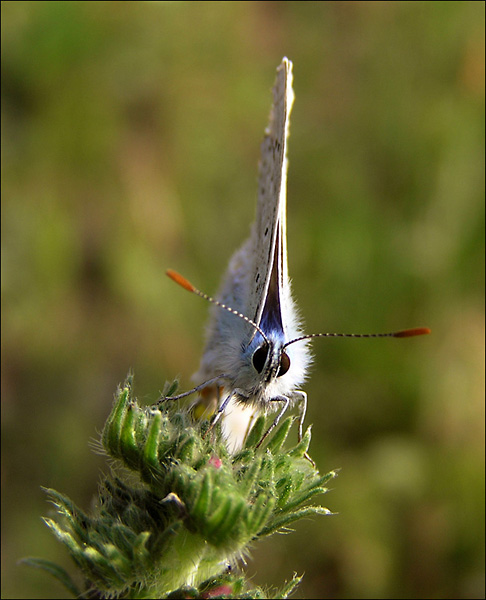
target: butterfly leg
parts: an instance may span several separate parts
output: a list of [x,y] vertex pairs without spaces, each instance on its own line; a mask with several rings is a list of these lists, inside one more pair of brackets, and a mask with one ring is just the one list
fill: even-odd
[[214,427],[219,421],[223,415],[224,411],[233,395],[233,393],[229,393],[219,407],[210,425],[210,426],[205,435],[207,435]]
[[181,399],[182,398],[191,395],[196,392],[209,386],[210,385],[227,377],[227,375],[223,374],[208,380],[196,386],[190,390],[180,394],[173,396],[162,396],[157,400],[156,404],[158,405],[163,403],[163,402]]
[[[299,404],[299,416],[298,441],[301,442],[303,435],[303,425],[307,409],[307,394],[300,390],[294,393],[294,398]],[[315,467],[315,463],[306,451],[303,456]]]
[[256,448],[259,448],[263,442],[278,424],[281,418],[288,408],[290,403],[290,398],[283,396],[278,396],[272,399],[272,401],[277,402],[283,402],[284,404],[283,408],[280,411],[275,419],[272,424],[264,434],[256,446]]
[[301,390],[294,392],[294,398],[299,404],[299,418],[298,439],[299,443],[302,439],[303,431],[303,424],[305,419],[307,408],[307,394]]

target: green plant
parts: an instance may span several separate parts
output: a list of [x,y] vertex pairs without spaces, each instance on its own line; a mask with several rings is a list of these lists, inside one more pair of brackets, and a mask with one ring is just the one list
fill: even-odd
[[311,437],[309,428],[298,445],[283,449],[294,418],[289,416],[259,449],[255,448],[265,430],[265,417],[258,417],[241,451],[233,455],[228,452],[218,427],[211,428],[207,421],[194,422],[189,411],[167,401],[160,406],[140,407],[132,396],[132,376],[117,391],[113,409],[103,429],[101,442],[104,450],[116,463],[116,472],[101,483],[97,505],[92,516],[84,513],[67,497],[51,489],[46,490],[62,519],[56,521],[46,517],[45,522],[58,539],[64,543],[85,579],[81,590],[63,569],[48,561],[30,558],[24,561],[54,574],[78,598],[286,598],[301,580],[296,576],[278,592],[251,587],[234,566],[239,558],[248,554],[251,544],[257,540],[283,530],[299,518],[315,514],[330,514],[326,508],[307,504],[311,498],[326,491],[324,483],[335,475],[335,471],[322,476],[306,457]]

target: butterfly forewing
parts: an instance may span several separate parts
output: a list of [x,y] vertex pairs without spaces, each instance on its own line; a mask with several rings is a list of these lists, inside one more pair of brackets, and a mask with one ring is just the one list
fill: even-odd
[[[274,102],[271,110],[269,122],[261,147],[261,156],[259,168],[258,194],[256,216],[252,232],[252,251],[255,261],[250,284],[247,313],[253,321],[260,325],[276,253],[279,284],[282,284],[282,277],[288,279],[287,266],[286,241],[282,240],[285,235],[287,162],[287,141],[291,111],[294,97],[292,87],[292,63],[285,58],[277,70],[277,76],[273,91]],[[280,232],[280,243],[277,242],[277,232]]]
[[[285,57],[278,68],[273,93],[273,104],[261,148],[256,216],[249,238],[231,259],[217,298],[255,323],[258,327],[217,306],[212,307],[206,345],[199,371],[192,377],[198,384],[222,374],[221,384],[206,391],[205,398],[215,398],[224,411],[223,427],[227,436],[235,439],[228,423],[231,418],[239,425],[246,419],[247,425],[257,409],[271,407],[277,411],[278,405],[274,399],[287,406],[297,386],[303,382],[309,361],[307,340],[284,349],[284,344],[291,339],[302,335],[291,296],[287,262],[286,217],[287,144],[290,115],[294,98],[292,86],[292,63]],[[238,446],[242,442],[241,435],[234,445]]]

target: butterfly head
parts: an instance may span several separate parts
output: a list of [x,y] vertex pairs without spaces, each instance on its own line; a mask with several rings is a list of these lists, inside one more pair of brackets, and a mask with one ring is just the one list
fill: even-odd
[[287,348],[286,341],[280,331],[266,331],[264,337],[258,332],[248,344],[241,346],[239,366],[233,382],[234,387],[248,393],[248,397],[254,397],[256,402],[269,400],[278,396],[286,396],[291,394],[297,387],[303,383],[310,359],[307,342],[296,344]]
[[285,375],[289,370],[291,366],[291,361],[289,355],[285,349],[285,342],[279,334],[267,335],[264,340],[260,335],[255,337],[255,343],[251,344],[250,348],[251,356],[251,363],[256,375],[263,384],[269,383]]
[[265,342],[263,342],[255,351],[252,356],[252,362],[253,366],[257,372],[262,375],[265,381],[269,381],[286,374],[289,370],[291,362],[289,356],[282,348],[282,346],[276,347],[272,344]]

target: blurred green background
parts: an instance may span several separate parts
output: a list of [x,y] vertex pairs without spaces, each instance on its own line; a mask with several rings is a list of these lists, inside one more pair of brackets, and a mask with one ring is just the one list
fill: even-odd
[[270,106],[275,70],[284,54],[294,62],[295,105],[291,125],[288,222],[290,274],[307,331],[377,332],[427,324],[434,334],[408,340],[315,340],[315,363],[307,386],[309,405],[307,423],[314,423],[311,453],[321,470],[342,469],[322,503],[338,515],[296,523],[294,534],[277,536],[256,545],[247,567],[257,585],[279,584],[296,572],[305,576],[296,598],[484,598],[484,4],[478,2],[2,2],[2,598],[63,598],[64,590],[46,575],[16,564],[22,556],[42,556],[72,568],[66,553],[39,519],[52,511],[39,486],[54,487],[88,510],[106,461],[90,449],[109,413],[115,388],[133,367],[136,393],[142,403],[154,402],[166,379],[181,375],[181,388],[188,389],[202,350],[208,305],[178,288],[163,275],[167,266],[177,269],[207,293],[215,293],[230,256],[247,235],[254,216],[259,149]]

